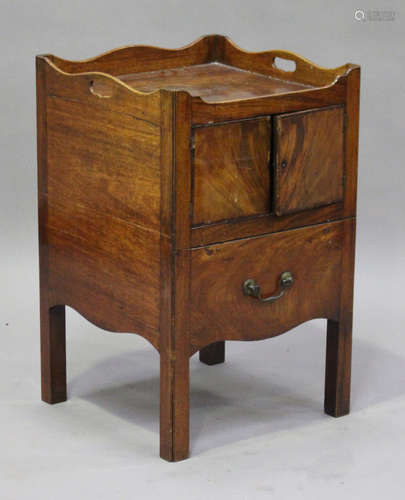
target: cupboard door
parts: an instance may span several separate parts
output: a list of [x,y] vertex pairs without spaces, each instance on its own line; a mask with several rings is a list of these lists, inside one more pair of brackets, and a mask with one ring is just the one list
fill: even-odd
[[338,202],[343,199],[344,191],[343,139],[344,133],[344,107],[335,107],[274,116],[275,158],[274,166],[275,174],[274,199],[274,212],[278,215],[282,215]]
[[271,123],[269,117],[199,127],[194,129],[194,168],[193,191],[193,225],[205,224],[217,221],[266,213],[270,212],[270,171]]

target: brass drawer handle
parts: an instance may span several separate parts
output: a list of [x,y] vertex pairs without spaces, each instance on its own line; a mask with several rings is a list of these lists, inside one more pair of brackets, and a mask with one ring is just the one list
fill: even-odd
[[293,285],[294,281],[293,275],[288,271],[286,271],[281,274],[279,283],[280,285],[280,292],[276,295],[263,298],[261,292],[260,285],[256,281],[252,279],[248,279],[244,282],[243,287],[243,291],[245,295],[251,296],[257,298],[260,302],[267,303],[271,303],[276,301],[282,297],[289,288]]

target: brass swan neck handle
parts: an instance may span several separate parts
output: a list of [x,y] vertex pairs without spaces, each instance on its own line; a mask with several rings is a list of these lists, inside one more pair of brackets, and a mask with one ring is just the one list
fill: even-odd
[[291,272],[286,271],[281,274],[279,282],[280,291],[275,295],[263,298],[260,285],[256,281],[252,279],[247,279],[243,284],[243,293],[246,295],[251,296],[258,299],[261,303],[271,303],[276,301],[280,299],[285,293],[294,283],[294,278]]

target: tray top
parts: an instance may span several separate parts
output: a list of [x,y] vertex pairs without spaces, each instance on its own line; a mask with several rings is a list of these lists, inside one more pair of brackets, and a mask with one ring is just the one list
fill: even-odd
[[168,69],[130,74],[118,75],[119,79],[135,89],[144,92],[151,92],[159,89],[186,90],[193,96],[198,96],[210,103],[223,102],[288,93],[293,91],[306,90],[314,87],[306,84],[279,79],[216,62],[180,67]]
[[176,49],[169,49],[140,45],[123,47],[107,52],[96,57],[80,61],[69,61],[52,55],[38,56],[45,59],[52,71],[77,76],[78,80],[90,78],[100,87],[116,85],[130,87],[135,93],[148,94],[163,89],[188,92],[196,101],[200,100],[213,106],[216,111],[219,103],[230,104],[256,98],[271,98],[299,92],[303,93],[334,86],[342,78],[346,78],[350,71],[359,66],[348,64],[335,68],[323,68],[292,52],[281,50],[254,52],[244,51],[223,35],[207,35],[189,45]]

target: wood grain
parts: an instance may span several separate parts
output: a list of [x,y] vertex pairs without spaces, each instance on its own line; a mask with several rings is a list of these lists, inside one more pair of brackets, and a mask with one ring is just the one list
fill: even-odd
[[57,97],[49,97],[47,104],[48,142],[48,196],[54,200],[68,198],[70,202],[148,228],[159,231],[160,223],[160,131],[159,126],[122,114],[111,111],[107,104],[103,110],[97,101],[97,97],[87,100],[70,101]]
[[346,216],[352,216],[356,215],[357,190],[357,182],[358,168],[357,170],[358,158],[359,124],[360,88],[360,67],[356,67],[347,75],[346,98],[346,121],[345,144],[345,204],[344,211]]
[[158,232],[153,232],[126,222],[71,203],[52,202],[43,194],[41,204],[48,212],[44,228],[48,250],[49,282],[48,280],[50,305],[65,304],[71,306],[95,324],[105,329],[120,332],[138,333],[144,336],[157,348],[158,342],[159,314],[159,248],[160,236]]
[[114,75],[119,75],[158,70],[206,63],[217,59],[217,40],[221,35],[208,35],[202,37],[186,46],[176,49],[170,49],[158,47],[140,45],[123,47],[109,51],[96,57],[80,61],[71,61],[53,56],[48,56],[53,62],[57,66],[63,71],[70,73],[97,72],[102,72]]
[[335,105],[344,104],[346,97],[346,88],[345,79],[343,76],[333,84],[329,86],[317,88],[310,88],[303,91],[297,91],[250,99],[244,99],[233,101],[219,102],[211,103],[207,102],[200,97],[193,97],[192,106],[192,121],[193,125],[212,123],[250,118],[267,115],[272,115]]
[[354,218],[344,221],[344,251],[342,260],[341,281],[342,279],[338,319],[329,319],[327,329],[326,366],[325,375],[325,396],[324,409],[327,414],[337,417],[348,414],[350,410],[351,371],[352,351],[353,298],[354,284],[355,244],[356,221]]
[[256,120],[249,120],[199,128],[194,129],[194,136],[193,221],[194,225],[220,220],[265,213],[270,211],[270,156],[271,130],[269,117]]
[[192,247],[196,247],[205,246],[210,244],[224,242],[251,236],[258,236],[270,233],[316,224],[323,222],[329,222],[343,218],[343,203],[338,203],[281,216],[277,216],[274,214],[267,214],[263,215],[217,222],[212,224],[193,227],[192,232],[191,241]]
[[[324,68],[293,52],[284,50],[269,50],[258,52],[251,52],[243,50],[239,47],[227,37],[223,37],[223,39],[218,41],[222,46],[219,59],[226,64],[250,71],[254,70],[256,72],[276,78],[320,87],[333,84],[339,78],[345,74],[352,65],[346,64],[336,68]],[[277,58],[293,62],[295,65],[295,69],[291,71],[286,71],[278,67],[276,59]]]
[[[256,340],[275,336],[305,321],[315,318],[337,319],[339,314],[340,294],[340,277],[344,238],[343,221],[283,232],[261,237],[245,239],[192,250],[191,307],[191,343],[193,352],[210,343],[223,340]],[[290,271],[295,279],[294,284],[280,301],[269,304],[262,304],[257,299],[243,295],[242,284],[251,277],[261,285],[264,295],[271,295],[276,292],[280,275],[285,271]]]
[[[227,38],[220,35],[208,35],[187,46],[176,49],[166,49],[144,46],[123,47],[84,61],[68,61],[52,55],[43,56],[56,68],[73,76],[78,73],[84,75],[89,72],[88,79],[104,80],[109,79],[118,84],[117,76],[130,85],[137,85],[138,91],[134,91],[134,104],[138,100],[142,108],[141,92],[147,92],[162,88],[174,90],[186,90],[193,96],[192,107],[192,123],[197,124],[247,118],[259,115],[274,114],[344,103],[346,99],[346,78],[353,69],[358,69],[357,65],[347,64],[333,69],[323,68],[292,52],[276,50],[253,53],[242,50]],[[296,63],[296,69],[292,72],[280,70],[275,63],[275,58],[287,59]],[[156,102],[154,121],[159,122],[159,104]]]
[[46,137],[39,164],[39,213],[41,249],[41,271],[46,277],[45,300],[49,307],[66,304],[74,308],[95,324],[109,330],[140,333],[158,348],[160,276],[160,127],[148,119],[157,115],[147,110],[149,101],[153,110],[156,103],[156,96],[143,96],[143,105],[131,91],[113,82],[115,92],[108,98],[100,98],[89,91],[89,75],[70,76],[59,72],[43,58],[38,58],[38,64],[42,67],[46,84],[40,100],[45,109]]
[[109,74],[104,74],[95,72],[75,74],[65,73],[52,62],[52,56],[37,56],[45,62],[45,71],[47,75],[47,95],[60,97],[66,100],[86,102],[90,103],[93,109],[100,109],[105,113],[114,112],[131,117],[135,120],[144,120],[160,126],[160,93],[156,92],[145,95],[134,90],[127,86],[123,82]]
[[37,125],[37,150],[38,172],[38,219],[39,253],[40,315],[41,378],[41,397],[43,401],[51,404],[65,401],[67,392],[66,381],[66,347],[65,324],[65,309],[64,305],[53,306],[49,298],[49,269],[48,265],[49,257],[45,225],[47,218],[47,205],[41,204],[41,191],[46,184],[47,160],[47,113],[46,109],[47,79],[46,64],[43,59],[37,57],[36,62]]
[[274,120],[275,152],[274,158],[275,186],[274,208],[277,215],[281,215],[341,201],[344,195],[343,182],[343,166],[344,110],[341,106],[276,116]]
[[[66,353],[65,304],[72,307],[95,324],[110,331],[139,333],[160,352],[160,455],[168,461],[182,460],[189,455],[189,357],[199,349],[201,361],[209,365],[224,362],[224,340],[256,340],[273,337],[317,316],[328,320],[324,411],[337,417],[349,412],[357,168],[357,156],[360,67],[350,64],[331,69],[322,68],[289,51],[246,52],[221,35],[209,35],[179,49],[138,46],[121,48],[84,61],[69,61],[50,55],[37,57],[38,199],[39,231],[42,399],[50,404],[66,400]],[[248,277],[257,280],[266,296],[277,292],[282,271],[291,271],[296,281],[281,299],[268,305],[242,293],[242,284]],[[269,156],[278,150],[279,157],[289,155],[290,174],[276,170],[276,184],[279,188],[278,215],[268,212],[273,208],[274,175],[269,170]],[[275,57],[295,62],[295,71],[280,70]],[[272,119],[280,125],[280,134],[270,138]],[[346,116],[344,146],[342,132],[343,107]],[[344,185],[339,185],[344,164]]]
[[295,82],[273,78],[269,76],[240,69],[220,63],[211,63],[139,73],[119,75],[120,79],[138,91],[147,92],[155,91],[161,88],[171,90],[184,90],[196,97],[201,97],[206,103],[213,103],[255,98],[301,90],[308,90],[310,86]]
[[[190,251],[177,251],[178,246],[189,246],[190,242],[191,167],[190,146],[191,122],[191,107],[190,96],[184,92],[175,92],[170,113],[171,125],[168,120],[163,123],[163,132],[167,137],[165,141],[167,154],[164,165],[170,168],[170,200],[168,200],[171,215],[170,222],[171,229],[170,252],[170,275],[167,275],[168,283],[163,286],[170,294],[163,297],[162,306],[168,305],[168,311],[161,311],[160,348],[160,395],[160,456],[169,461],[178,461],[187,458],[189,452],[189,309],[186,305],[190,303]],[[166,102],[170,97],[165,97]]]
[[[238,68],[253,71],[293,82],[300,82],[315,85],[326,85],[331,84],[338,78],[346,72],[351,65],[347,64],[336,68],[323,68],[304,58],[292,52],[283,50],[274,50],[258,52],[248,52],[239,47],[227,37],[216,34],[204,36],[185,46],[175,49],[171,49],[149,46],[128,46],[115,49],[90,59],[79,61],[69,61],[52,55],[48,56],[61,70],[70,73],[81,73],[91,71],[95,71],[118,75],[128,73],[135,73],[214,62],[229,64]],[[287,59],[294,62],[296,66],[294,71],[282,71],[275,63],[275,58]]]

